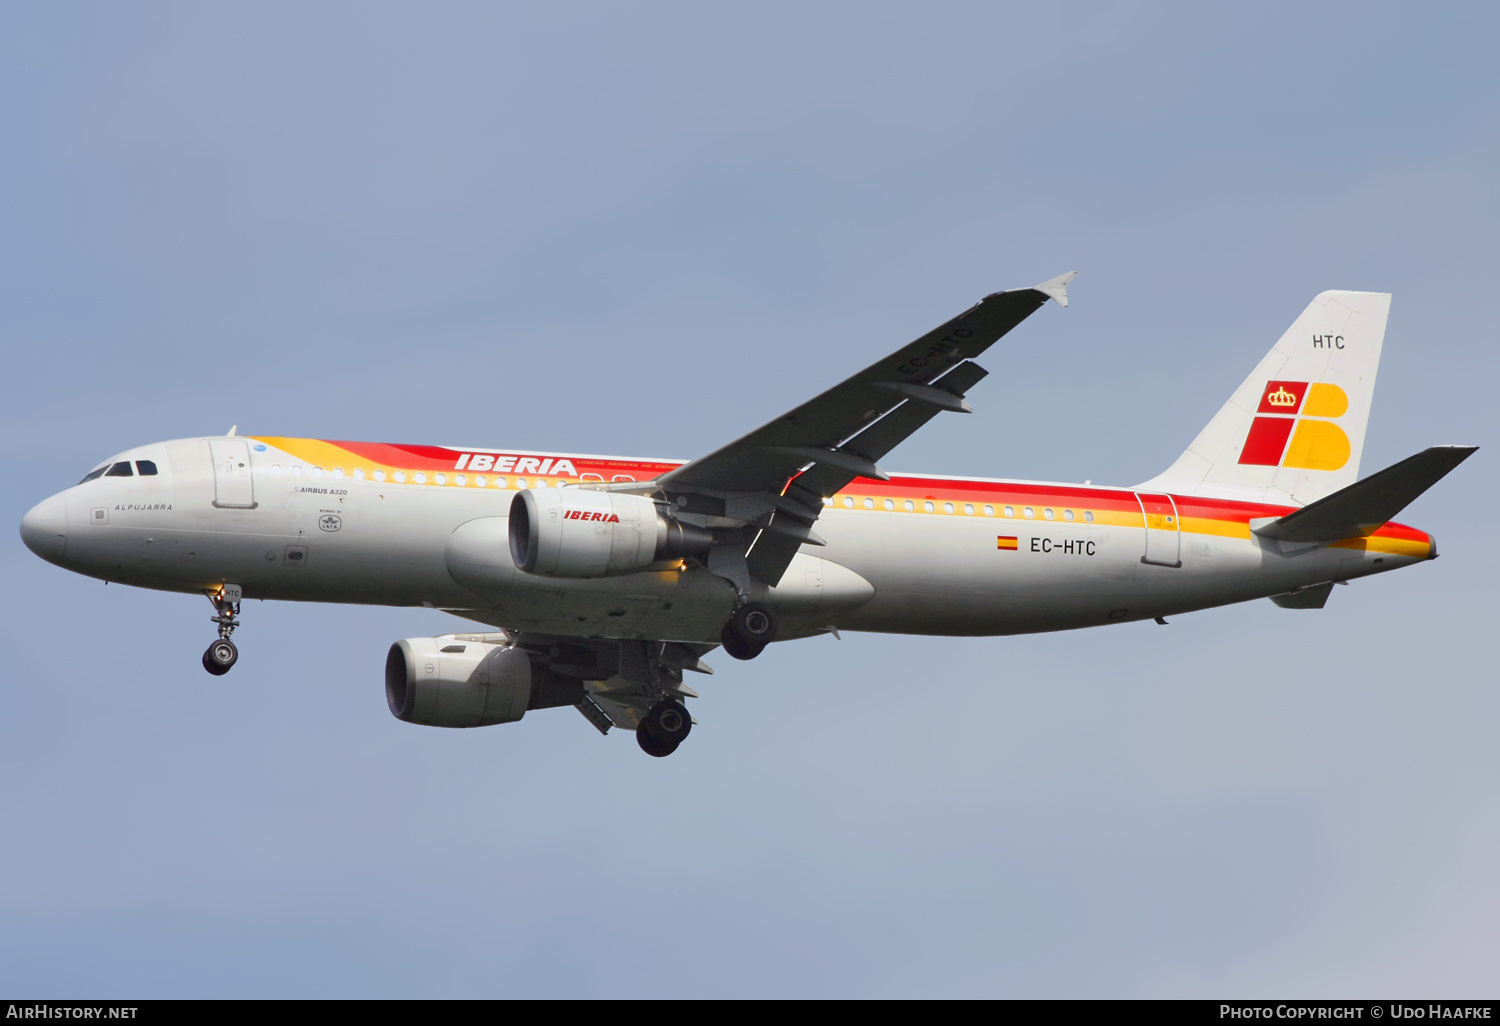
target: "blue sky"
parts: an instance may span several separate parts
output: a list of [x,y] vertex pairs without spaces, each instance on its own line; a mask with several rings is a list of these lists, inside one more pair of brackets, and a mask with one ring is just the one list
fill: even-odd
[[[1332,287],[1395,294],[1362,471],[1368,473],[1433,443],[1493,443],[1500,105],[1490,5],[1016,6],[980,4],[500,5],[13,4],[0,11],[0,449],[9,522],[109,454],[137,443],[226,431],[690,457],[760,424],[996,290],[1079,270],[1070,309],[1046,308],[989,354],[973,417],[939,419],[885,461],[893,468],[1129,485],[1172,461],[1314,294]],[[1338,591],[1319,613],[1255,603],[1148,624],[1031,638],[952,640],[850,635],[779,645],[751,665],[718,657],[690,744],[661,762],[561,709],[488,731],[423,731],[386,711],[380,673],[391,640],[459,627],[433,611],[254,604],[233,675],[214,680],[197,663],[211,632],[204,601],[104,586],[42,563],[13,538],[0,552],[8,686],[0,689],[0,990],[45,996],[1136,996],[1494,995],[1500,962],[1500,757],[1493,746],[1494,476],[1486,448],[1403,516],[1439,537],[1442,560]]]

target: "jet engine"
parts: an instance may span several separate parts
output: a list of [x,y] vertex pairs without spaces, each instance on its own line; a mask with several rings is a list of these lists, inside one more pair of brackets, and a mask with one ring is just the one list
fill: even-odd
[[386,693],[391,713],[405,722],[444,727],[478,727],[520,720],[529,706],[532,689],[532,666],[525,651],[500,644],[461,640],[451,637],[405,639],[392,645],[386,661]]
[[515,565],[524,572],[548,577],[595,578],[636,572],[663,561],[707,553],[712,541],[712,532],[663,516],[652,499],[632,494],[573,488],[549,488],[520,491],[511,504],[509,518],[509,543]]

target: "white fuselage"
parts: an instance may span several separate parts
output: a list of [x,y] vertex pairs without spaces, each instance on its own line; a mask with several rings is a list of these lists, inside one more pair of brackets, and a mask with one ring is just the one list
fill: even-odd
[[[715,642],[736,601],[732,586],[696,563],[602,579],[572,580],[532,576],[516,569],[507,542],[508,511],[516,490],[353,479],[258,445],[246,470],[247,509],[225,506],[208,438],[147,445],[114,458],[119,461],[152,460],[154,476],[98,477],[55,495],[28,514],[22,533],[33,550],[68,569],[105,580],[171,591],[210,592],[227,583],[238,584],[246,598],[436,607],[505,628],[578,636]],[[834,629],[941,635],[1000,635],[1075,628],[1144,619],[1283,593],[1333,580],[1345,580],[1432,558],[1432,541],[1292,546],[1255,537],[1246,526],[1251,515],[1278,515],[1226,502],[1219,514],[1193,516],[1184,501],[1169,530],[1148,530],[1147,509],[1130,489],[895,476],[888,484],[858,479],[829,501],[816,527],[827,546],[803,546],[778,586],[757,596],[779,611],[784,639]],[[888,501],[881,490],[915,496],[925,489],[941,494],[938,501]]]

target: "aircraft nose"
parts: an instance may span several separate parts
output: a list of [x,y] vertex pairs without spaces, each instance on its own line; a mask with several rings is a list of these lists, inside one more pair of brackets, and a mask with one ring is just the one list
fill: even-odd
[[36,555],[50,562],[61,563],[66,542],[67,514],[66,500],[59,494],[51,497],[33,507],[24,517],[20,529],[22,540]]

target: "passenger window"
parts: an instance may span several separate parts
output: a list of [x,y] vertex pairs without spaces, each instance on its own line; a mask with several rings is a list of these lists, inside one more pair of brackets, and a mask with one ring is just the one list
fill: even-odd
[[1094,522],[1094,515],[1092,511],[1084,511],[1084,521],[1090,523]]
[[954,504],[950,502],[944,502],[944,512],[950,514],[954,513]]
[[133,473],[129,462],[117,462],[110,467],[104,476],[117,477],[132,477]]
[[137,472],[141,476],[156,476],[158,473],[157,467],[154,461],[146,460],[137,460],[136,465]]
[[885,509],[891,511],[895,510],[895,505],[893,499],[884,499],[883,504]]
[[904,509],[909,512],[914,510],[914,501],[909,499],[904,501]]
[[874,498],[866,497],[863,502],[865,509],[873,510],[875,507]]

